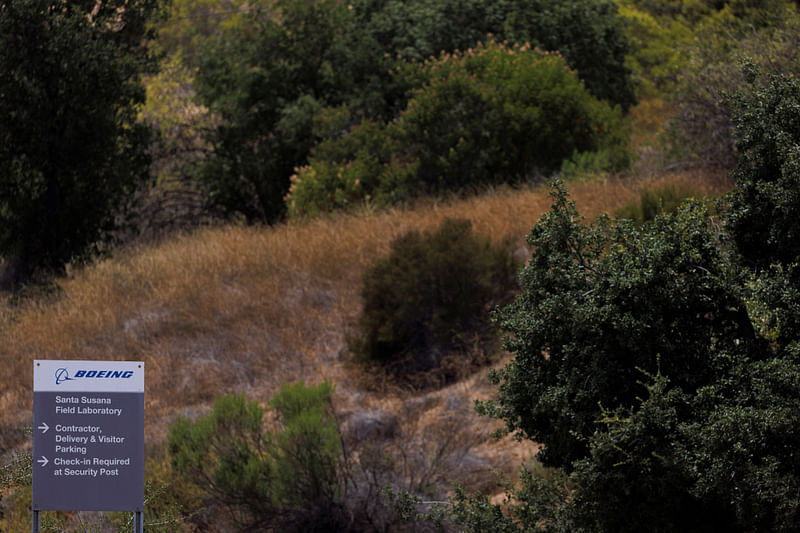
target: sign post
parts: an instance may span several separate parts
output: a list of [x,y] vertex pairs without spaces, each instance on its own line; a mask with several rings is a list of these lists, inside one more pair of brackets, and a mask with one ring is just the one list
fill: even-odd
[[38,531],[39,510],[56,510],[131,511],[136,513],[137,533],[140,529],[144,500],[144,363],[123,361],[90,361],[36,360],[34,364],[33,463],[32,490],[32,531]]

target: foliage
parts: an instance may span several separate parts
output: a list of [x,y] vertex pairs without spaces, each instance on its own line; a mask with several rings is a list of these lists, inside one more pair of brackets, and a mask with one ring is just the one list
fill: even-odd
[[489,322],[489,310],[506,299],[514,284],[514,265],[506,250],[474,235],[468,221],[447,219],[437,231],[427,234],[411,232],[393,242],[391,253],[376,264],[364,277],[362,293],[363,309],[359,324],[359,335],[351,341],[351,349],[362,358],[390,365],[402,361],[400,369],[406,371],[430,370],[441,366],[443,358],[450,352],[465,352],[477,339],[482,347],[490,346],[496,338]]
[[[250,221],[276,221],[284,215],[283,199],[291,185],[290,175],[308,162],[309,152],[320,140],[313,128],[314,121],[327,107],[350,109],[345,131],[366,120],[368,129],[394,121],[413,95],[409,91],[427,83],[427,78],[410,75],[407,66],[442,53],[449,54],[473,48],[492,34],[521,46],[528,41],[546,50],[561,50],[569,67],[576,69],[590,94],[626,109],[634,100],[633,86],[624,59],[627,46],[614,2],[591,0],[572,2],[469,1],[425,0],[380,3],[367,0],[346,3],[330,0],[257,2],[228,19],[221,32],[196,48],[197,80],[199,98],[223,121],[211,137],[215,155],[206,163],[202,178],[221,207]],[[351,153],[352,169],[341,161],[317,160],[313,173],[331,177],[341,172],[349,180],[340,192],[315,182],[308,187],[325,190],[332,197],[366,197],[348,192],[378,169],[395,184],[404,183],[414,164],[403,151],[394,154],[395,141],[407,141],[414,132],[409,130],[399,139],[388,131],[379,151],[392,154],[357,159]],[[415,100],[426,100],[441,113],[466,90],[466,100],[452,112],[457,120],[464,113],[486,114],[487,133],[497,134],[497,122],[519,111],[509,93],[526,87],[510,89],[494,105],[510,104],[504,113],[490,107],[485,89],[479,91],[470,80],[448,83],[443,78]],[[567,157],[593,142],[584,134],[578,145],[566,143]],[[446,149],[468,150],[469,138],[462,147],[454,147],[450,137],[438,157],[448,158]],[[166,33],[191,41],[192,37],[177,24]],[[559,102],[543,101],[542,110],[569,102],[574,95],[565,94]],[[546,129],[546,121],[527,117],[538,128]],[[624,164],[617,153],[611,158],[614,165]],[[585,106],[585,98],[579,97],[577,107]],[[312,206],[302,212],[326,210]],[[581,116],[577,129],[586,127]],[[412,139],[423,147],[424,140]]]
[[370,0],[360,0],[352,3],[362,31],[369,35],[383,53],[408,61],[421,61],[437,55],[470,49],[491,36],[498,40],[520,45],[528,44],[549,51],[561,51],[571,68],[577,70],[590,92],[596,97],[627,108],[635,101],[634,88],[629,71],[624,62],[629,45],[614,1],[583,0],[564,2],[545,0],[471,0],[467,1],[443,0],[424,0],[377,2]]
[[619,11],[625,23],[625,32],[631,42],[630,51],[627,60],[638,84],[638,95],[650,97],[658,96],[665,97],[672,95],[684,69],[688,64],[690,46],[695,42],[695,36],[690,27],[683,19],[672,17],[659,17],[642,6],[635,0],[621,0]]
[[170,428],[168,447],[175,468],[205,491],[212,500],[226,506],[240,529],[273,527],[277,525],[299,531],[311,525],[317,527],[334,526],[339,518],[337,498],[337,470],[342,450],[340,437],[330,410],[333,387],[326,382],[317,386],[307,386],[300,382],[283,386],[269,403],[280,419],[280,428],[273,431],[265,430],[262,410],[256,402],[247,402],[243,395],[222,396],[215,401],[211,413],[195,421],[180,417]]
[[772,76],[765,87],[756,86],[756,72],[749,71],[751,90],[738,96],[736,100],[736,114],[737,148],[741,155],[733,174],[737,183],[737,194],[734,198],[729,222],[740,252],[751,264],[764,267],[776,262],[787,265],[800,258],[800,148],[800,83],[796,78],[783,75]]
[[3,2],[0,23],[0,141],[0,253],[6,257],[10,284],[24,279],[37,269],[61,271],[67,261],[85,254],[114,226],[114,216],[122,201],[148,176],[148,128],[137,122],[138,106],[145,100],[139,77],[155,65],[143,46],[147,21],[159,11],[159,0],[105,0],[95,3],[71,1],[65,3],[46,0],[10,0]]
[[627,165],[627,131],[620,111],[592,97],[559,55],[531,49],[527,46],[506,46],[492,41],[462,53],[448,54],[422,64],[406,77],[426,80],[423,86],[413,92],[406,108],[398,118],[386,124],[368,120],[348,129],[352,113],[347,107],[327,111],[319,116],[318,131],[331,133],[312,150],[308,165],[300,169],[293,178],[287,202],[290,215],[313,214],[366,201],[378,205],[390,205],[420,194],[467,190],[493,183],[516,182],[558,170],[564,160],[581,153],[603,151],[610,169]]
[[234,23],[206,42],[199,53],[198,94],[211,111],[219,114],[223,121],[211,138],[215,156],[207,162],[202,177],[220,206],[251,221],[276,221],[284,215],[283,201],[293,169],[303,163],[315,140],[312,130],[313,118],[324,107],[354,101],[359,109],[382,108],[381,93],[373,98],[372,79],[376,72],[386,72],[385,58],[371,55],[371,47],[354,28],[354,19],[346,4],[335,0],[278,0],[273,3],[256,3]]
[[713,35],[713,39],[696,38],[689,49],[689,59],[673,99],[677,107],[677,113],[669,127],[672,149],[677,157],[698,160],[706,164],[732,168],[736,163],[736,153],[733,134],[735,126],[732,119],[734,112],[729,97],[739,91],[746,90],[748,85],[741,66],[752,63],[772,72],[798,74],[798,52],[800,45],[800,20],[795,6],[779,1],[780,7],[771,8],[771,24],[752,28],[727,10],[706,18],[695,33]]
[[183,65],[193,70],[197,67],[198,54],[207,40],[213,37],[220,28],[229,28],[241,23],[241,19],[247,8],[242,0],[171,0],[169,6],[169,15],[155,24],[158,39],[150,44],[160,52],[171,57],[178,57]]
[[724,350],[752,332],[740,323],[747,314],[740,296],[731,290],[737,280],[725,254],[718,248],[717,237],[707,229],[707,213],[700,204],[689,207],[676,216],[656,218],[654,223],[639,228],[624,220],[613,226],[606,218],[591,226],[583,225],[573,203],[569,201],[562,186],[556,186],[553,209],[534,226],[528,240],[535,254],[522,272],[523,293],[502,313],[501,326],[512,335],[506,346],[516,354],[515,362],[492,377],[500,385],[497,404],[488,406],[508,422],[508,428],[545,445],[540,455],[545,465],[567,466],[587,453],[586,439],[594,433],[600,404],[609,409],[633,404],[637,395],[637,367],[655,373],[659,355],[661,368],[677,385],[692,391],[709,381],[712,370],[708,345]]
[[646,189],[641,192],[638,200],[633,200],[616,211],[615,215],[620,218],[630,219],[639,224],[654,220],[657,215],[667,212],[672,212],[679,208],[684,200],[697,196],[695,192],[689,188],[672,185],[668,185],[655,189]]
[[[324,140],[312,149],[310,164],[301,168],[290,178],[291,184],[285,200],[289,216],[308,216],[365,203],[376,205],[393,205],[410,198],[417,192],[414,187],[417,163],[412,157],[404,156],[404,146],[400,140],[392,137],[390,127],[373,120],[364,120],[342,134],[338,133]],[[330,129],[332,121],[339,121],[343,117],[350,117],[350,111],[345,107],[337,109],[327,109],[320,113],[317,123],[322,131]]]
[[774,75],[765,88],[754,83],[750,92],[737,96],[737,136],[741,157],[735,173],[738,189],[728,200],[725,231],[698,205],[687,205],[673,215],[660,215],[641,228],[622,222],[583,226],[561,188],[556,186],[554,208],[532,229],[531,242],[537,250],[522,275],[523,294],[502,313],[503,326],[514,335],[507,344],[517,353],[513,362],[493,377],[500,385],[497,403],[483,403],[482,410],[503,418],[510,430],[543,443],[542,460],[560,468],[570,484],[525,477],[506,513],[482,499],[460,499],[455,511],[468,526],[492,519],[509,531],[541,526],[548,531],[794,531],[800,526],[798,443],[800,439],[800,372],[797,248],[784,232],[793,204],[797,119],[798,83],[792,78]]

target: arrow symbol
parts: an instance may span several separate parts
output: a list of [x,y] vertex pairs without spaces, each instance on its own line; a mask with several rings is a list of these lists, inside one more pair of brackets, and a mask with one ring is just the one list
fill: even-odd
[[45,456],[42,456],[42,458],[36,461],[41,464],[42,468],[43,467],[47,465],[49,461],[48,460]]
[[42,433],[46,433],[49,429],[49,427],[45,422],[41,422],[43,423],[39,426],[38,425],[38,429],[42,430]]

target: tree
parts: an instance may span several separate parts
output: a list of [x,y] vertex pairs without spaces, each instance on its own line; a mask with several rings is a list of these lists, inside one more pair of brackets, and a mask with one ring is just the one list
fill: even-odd
[[570,68],[577,70],[590,95],[626,109],[635,100],[631,75],[624,62],[628,44],[613,1],[584,0],[568,2],[481,1],[421,0],[410,2],[360,0],[346,3],[332,0],[277,0],[271,3],[257,3],[198,52],[198,93],[206,105],[225,120],[212,137],[215,154],[203,175],[218,202],[234,216],[242,216],[250,222],[279,220],[284,214],[284,200],[296,169],[307,164],[311,149],[321,140],[313,129],[314,121],[326,108],[348,106],[351,116],[343,131],[365,121],[390,122],[403,113],[413,91],[426,83],[424,79],[407,76],[406,63],[426,61],[430,56],[466,50],[494,37],[522,46],[527,41],[547,51],[562,50]]
[[315,141],[312,129],[313,118],[323,107],[356,100],[360,108],[371,108],[371,77],[376,70],[373,60],[380,66],[385,58],[371,55],[372,47],[365,45],[354,28],[354,19],[346,4],[335,0],[278,0],[267,7],[257,3],[238,22],[223,30],[216,39],[211,39],[200,51],[197,90],[203,102],[224,120],[212,137],[214,156],[205,167],[202,179],[211,189],[218,203],[230,213],[243,216],[250,222],[274,222],[284,215],[284,197],[289,187],[289,178],[296,167],[302,164]]
[[497,40],[522,45],[526,43],[543,50],[561,52],[569,64],[586,83],[587,89],[596,97],[621,106],[626,109],[635,102],[634,84],[624,59],[630,47],[615,2],[604,0],[573,0],[566,2],[547,0],[424,0],[376,2],[372,0],[357,0],[353,5],[363,31],[368,33],[384,53],[407,60],[419,61],[444,52],[464,51],[493,36]]
[[419,195],[467,191],[487,185],[532,180],[557,170],[564,161],[580,153],[603,153],[612,169],[624,167],[627,162],[627,127],[620,110],[592,96],[559,54],[533,49],[528,45],[506,46],[492,40],[472,48],[406,67],[409,77],[420,81],[398,118],[387,123],[365,120],[347,129],[348,109],[320,113],[321,130],[333,132],[311,149],[308,164],[294,175],[287,200],[289,215],[311,214],[368,201],[378,205],[396,204]]
[[454,516],[474,531],[489,521],[499,530],[603,531],[796,531],[800,525],[800,415],[800,279],[796,271],[800,253],[794,242],[792,213],[797,207],[795,188],[800,130],[797,112],[798,84],[792,77],[774,76],[765,88],[756,84],[736,99],[736,135],[741,156],[735,172],[737,190],[710,212],[701,204],[688,204],[675,214],[660,215],[640,228],[626,222],[606,220],[585,226],[560,185],[555,188],[553,209],[534,226],[529,239],[536,251],[522,275],[523,294],[501,314],[501,325],[512,334],[507,345],[516,353],[513,362],[492,377],[499,385],[497,401],[482,404],[482,410],[504,419],[509,429],[543,444],[539,459],[558,470],[548,478],[525,474],[507,514],[481,498],[459,497]]
[[594,432],[602,408],[632,407],[640,393],[640,369],[654,374],[660,369],[677,385],[691,392],[713,380],[714,357],[708,346],[725,352],[752,337],[743,296],[732,289],[742,284],[724,251],[718,247],[718,237],[707,229],[707,212],[699,205],[683,211],[678,216],[657,218],[655,222],[638,228],[628,221],[600,220],[597,225],[586,226],[560,186],[554,192],[554,208],[535,225],[528,239],[535,252],[521,274],[522,295],[501,314],[501,327],[512,335],[507,344],[516,355],[514,363],[493,376],[500,385],[495,414],[506,420],[509,428],[544,445],[540,455],[545,465],[571,468],[572,462],[587,455],[588,439]]
[[69,260],[85,255],[113,226],[119,205],[148,175],[148,129],[137,122],[137,110],[145,96],[138,77],[155,66],[144,45],[147,21],[159,11],[159,0],[102,0],[98,1],[4,0],[0,5],[0,205],[0,252],[5,258],[4,286],[14,285],[39,270],[60,271]]
[[742,255],[750,264],[763,268],[777,262],[787,266],[800,259],[800,167],[800,83],[796,78],[785,75],[773,75],[765,86],[760,86],[756,68],[750,67],[746,74],[751,90],[746,93],[740,93],[734,102],[736,107],[737,149],[741,155],[733,173],[738,185],[733,201],[729,225]]

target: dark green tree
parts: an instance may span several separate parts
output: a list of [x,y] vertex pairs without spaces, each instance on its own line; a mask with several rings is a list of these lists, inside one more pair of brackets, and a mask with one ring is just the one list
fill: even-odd
[[594,225],[584,225],[562,188],[556,188],[553,209],[534,226],[528,241],[536,252],[521,274],[523,293],[502,313],[501,326],[512,335],[507,347],[516,354],[514,363],[493,377],[500,385],[496,413],[506,420],[510,429],[543,444],[541,459],[548,466],[570,467],[571,463],[587,454],[587,439],[594,433],[601,408],[631,407],[641,393],[639,369],[654,373],[660,368],[677,385],[692,392],[714,378],[712,348],[724,352],[753,336],[743,298],[733,288],[743,283],[718,245],[718,237],[708,230],[707,213],[699,205],[683,211],[680,216],[658,218],[653,223],[637,228],[625,220],[613,225],[607,218]]
[[757,84],[758,73],[752,68],[747,72],[751,90],[738,96],[733,103],[738,110],[736,115],[738,163],[733,175],[737,183],[737,191],[733,200],[729,224],[741,254],[750,264],[764,268],[776,262],[787,265],[800,259],[800,107],[800,83],[796,78],[783,75],[773,76],[763,88]]
[[284,197],[289,187],[289,178],[295,168],[303,163],[315,140],[312,128],[314,116],[324,107],[353,100],[359,108],[382,107],[371,96],[371,74],[376,71],[373,61],[380,65],[384,58],[372,54],[373,49],[362,41],[355,29],[355,21],[346,4],[335,0],[279,0],[268,6],[257,3],[233,25],[206,43],[199,53],[198,92],[202,100],[224,120],[212,137],[215,155],[205,168],[203,180],[213,192],[215,200],[230,213],[242,215],[250,222],[279,220],[284,214]]
[[624,64],[629,45],[615,2],[605,0],[572,0],[567,2],[548,0],[424,0],[377,2],[373,0],[357,0],[353,5],[364,31],[368,33],[385,53],[407,60],[423,60],[441,53],[472,48],[480,41],[485,42],[490,34],[497,40],[523,45],[527,43],[548,51],[559,50],[584,81],[589,91],[596,97],[627,108],[636,101],[630,70]]
[[0,4],[0,254],[6,258],[2,284],[8,287],[28,278],[35,270],[60,271],[69,260],[86,254],[114,225],[119,206],[148,175],[148,129],[137,122],[137,112],[145,96],[138,77],[155,66],[144,45],[148,21],[159,9],[160,0],[102,0],[96,1],[4,0]]
[[716,209],[724,225],[695,203],[638,228],[627,223],[583,225],[561,188],[556,187],[554,208],[532,230],[530,242],[538,248],[522,276],[523,295],[502,313],[502,325],[513,334],[508,344],[516,353],[512,363],[493,377],[500,385],[497,401],[481,408],[505,419],[509,429],[544,444],[539,458],[558,469],[550,478],[527,474],[514,494],[515,503],[506,514],[482,498],[459,497],[454,516],[475,532],[488,520],[500,530],[611,531],[796,531],[800,525],[800,375],[798,249],[792,237],[796,166],[800,134],[797,117],[798,85],[793,78],[779,76],[737,97],[737,135],[740,158],[735,173],[738,189]]
[[427,82],[397,65],[460,49],[464,51],[495,34],[496,39],[539,46],[546,51],[561,50],[570,68],[575,69],[591,95],[626,108],[635,101],[632,80],[624,61],[628,46],[614,2],[590,0],[563,2],[482,1],[420,0],[409,2],[359,0],[346,3],[333,0],[278,0],[272,3],[257,3],[198,52],[198,93],[205,104],[225,121],[212,136],[215,155],[206,167],[203,178],[219,204],[250,221],[276,221],[284,215],[284,199],[296,168],[307,164],[310,150],[320,141],[313,128],[314,118],[325,108],[347,105],[351,118],[338,134],[343,135],[354,125],[368,119],[388,123],[403,112],[413,90]]
[[450,54],[405,68],[410,77],[422,80],[397,118],[385,124],[366,119],[347,131],[348,108],[327,109],[319,117],[327,136],[311,150],[308,164],[297,171],[286,199],[290,215],[313,214],[367,201],[375,205],[393,205],[426,194],[470,191],[488,185],[538,179],[558,169],[568,159],[580,154],[605,157],[608,168],[623,168],[628,162],[626,123],[619,108],[593,97],[559,54],[532,49],[528,45],[506,46],[492,40],[463,52]]

